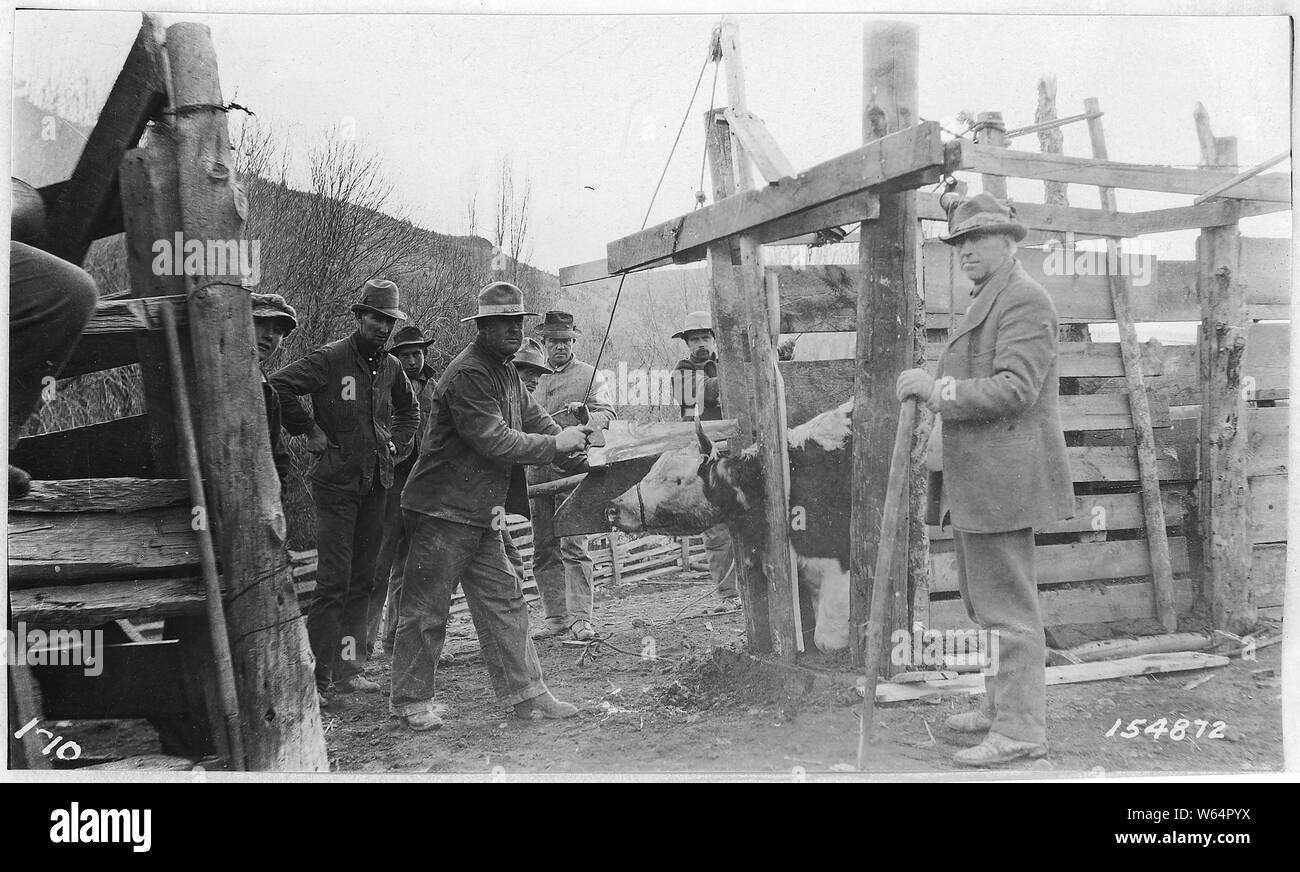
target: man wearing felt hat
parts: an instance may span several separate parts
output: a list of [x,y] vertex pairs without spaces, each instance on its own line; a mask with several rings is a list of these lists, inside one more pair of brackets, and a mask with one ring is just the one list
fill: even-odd
[[458,580],[467,600],[493,687],[499,702],[524,719],[572,717],[578,709],[553,697],[543,680],[540,664],[528,631],[528,614],[520,583],[506,559],[502,537],[508,514],[529,515],[524,466],[561,462],[568,472],[581,471],[589,427],[560,427],[528,393],[511,359],[522,345],[525,311],[521,289],[507,282],[491,282],[479,292],[477,313],[461,320],[475,322],[477,337],[450,363],[436,385],[419,455],[400,500],[411,544],[405,569],[393,660],[390,711],[413,731],[431,730],[441,726],[442,707],[434,700],[438,661],[444,644],[452,591]]
[[1074,515],[1074,497],[1058,406],[1057,354],[1058,324],[1053,302],[1015,257],[1016,245],[1028,232],[1010,207],[984,192],[966,200],[950,192],[941,199],[949,215],[949,233],[941,238],[955,249],[963,274],[973,283],[972,300],[939,360],[936,379],[922,369],[906,370],[896,380],[899,400],[912,396],[941,415],[931,439],[929,466],[942,469],[942,489],[951,512],[959,587],[970,618],[983,630],[996,634],[996,661],[986,668],[986,693],[979,708],[947,718],[950,730],[985,736],[980,744],[960,750],[953,758],[960,765],[984,766],[1046,755],[1045,640],[1037,593],[1033,529]]
[[436,373],[427,363],[427,349],[432,343],[417,325],[409,324],[394,332],[388,351],[401,365],[418,399],[421,417],[415,436],[406,450],[395,457],[394,480],[386,502],[383,536],[376,563],[374,588],[368,610],[367,648],[372,655],[381,636],[384,651],[392,655],[398,610],[397,604],[403,584],[403,572],[409,543],[401,516],[400,497],[416,458],[421,435],[430,411]]
[[[568,633],[573,640],[588,641],[597,635],[592,620],[593,565],[586,549],[587,536],[556,537],[553,526],[555,510],[564,497],[551,495],[533,498],[531,502],[534,543],[534,571],[545,612],[545,621],[534,636],[554,636]],[[596,430],[605,429],[616,414],[604,377],[589,364],[578,359],[573,348],[581,333],[571,313],[553,310],[548,312],[534,331],[545,347],[551,372],[541,377],[533,396],[558,424],[587,424]],[[553,466],[528,467],[529,484],[539,484],[560,478],[565,474]]]
[[[365,677],[367,615],[383,528],[387,495],[394,482],[394,465],[414,439],[421,415],[417,399],[401,365],[384,348],[397,320],[404,320],[397,286],[389,280],[368,280],[359,301],[351,307],[357,327],[351,335],[323,346],[274,373],[270,379],[285,410],[285,428],[294,435],[308,434],[308,448],[318,458],[310,477],[317,514],[317,589],[307,620],[308,637],[316,659],[317,691],[380,691],[377,683]],[[308,419],[296,397],[310,394],[314,413]]]

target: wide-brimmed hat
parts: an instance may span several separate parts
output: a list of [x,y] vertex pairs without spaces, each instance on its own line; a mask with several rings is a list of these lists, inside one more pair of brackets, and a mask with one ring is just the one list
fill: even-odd
[[714,333],[710,314],[706,311],[696,311],[688,314],[685,320],[685,324],[682,330],[676,333],[672,334],[672,338],[680,338],[684,340],[689,332],[706,331]]
[[386,280],[368,280],[365,286],[361,300],[350,308],[354,313],[365,310],[373,311],[398,320],[407,320],[407,315],[399,309],[399,292],[397,287],[393,282]]
[[523,343],[512,359],[516,367],[531,367],[546,373],[554,373],[554,369],[548,365],[546,355],[541,345],[536,339],[529,337]]
[[581,330],[574,324],[574,317],[571,313],[555,310],[546,312],[543,322],[534,327],[534,332],[545,338],[575,338],[581,334]]
[[426,340],[420,328],[415,325],[406,325],[396,331],[392,337],[392,343],[389,349],[390,353],[395,353],[398,348],[406,346],[419,346],[425,349],[433,343],[432,339]]
[[280,294],[265,294],[253,292],[250,296],[252,307],[252,318],[277,319],[284,323],[286,335],[297,327],[296,311]]
[[961,238],[973,232],[1009,234],[1018,242],[1027,236],[1027,227],[1017,220],[1014,207],[1009,204],[1004,204],[988,193],[980,193],[966,199],[944,196],[948,200],[949,232],[939,238],[951,245],[957,244]]
[[463,322],[494,316],[537,316],[539,313],[526,311],[523,304],[523,292],[516,286],[503,280],[487,284],[478,294],[478,313],[459,320]]

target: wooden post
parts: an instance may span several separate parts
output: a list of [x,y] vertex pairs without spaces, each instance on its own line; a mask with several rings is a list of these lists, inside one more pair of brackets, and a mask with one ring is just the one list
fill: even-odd
[[[1250,498],[1246,466],[1248,447],[1246,399],[1242,379],[1249,322],[1245,287],[1239,279],[1239,229],[1235,223],[1203,229],[1197,245],[1197,284],[1202,316],[1198,344],[1202,387],[1200,511],[1205,558],[1205,590],[1214,628],[1241,635],[1256,625],[1257,614],[1249,584],[1252,550],[1250,531]],[[1198,103],[1194,112],[1203,166],[1235,170],[1237,162],[1236,137],[1213,137],[1205,107]]]
[[[750,391],[748,321],[732,264],[732,238],[709,246],[707,258],[710,280],[712,314],[717,341],[722,388],[721,399],[724,416],[736,419],[740,433],[728,441],[732,451],[737,453],[753,443],[753,430],[749,404]],[[747,646],[753,654],[772,651],[766,579],[755,556],[758,538],[742,525],[730,525],[738,588],[744,607]],[[706,147],[713,184],[713,198],[716,203],[736,192],[732,139],[721,108],[706,113]]]
[[680,566],[683,571],[690,571],[690,563],[689,559],[690,553],[690,537],[679,537],[679,546]]
[[[785,481],[785,421],[779,413],[775,346],[767,328],[770,322],[760,243],[755,233],[741,233],[738,238],[741,300],[749,327],[748,336],[753,387],[751,421],[763,476],[762,519],[758,555],[767,582],[769,622],[773,652],[784,659],[793,659],[797,647],[794,614],[792,603],[795,580],[791,575],[790,562],[788,493]],[[725,19],[721,32],[721,52],[726,71],[730,108],[739,113],[746,111],[743,68],[734,18]],[[739,141],[732,136],[733,169],[738,192],[753,188],[751,166]]]
[[[1127,277],[1117,269],[1109,274],[1108,282],[1120,339],[1122,359],[1128,388],[1130,408],[1137,450],[1145,528],[1151,564],[1156,614],[1166,632],[1174,632],[1178,626],[1173,585],[1173,574],[1161,495],[1152,422],[1142,367],[1142,351],[1137,339],[1131,308],[1131,291]],[[1097,98],[1087,98],[1084,109],[1090,116],[1087,120],[1094,159],[1107,160],[1108,154]],[[1108,187],[1099,187],[1101,208],[1108,211],[1117,211],[1114,190]],[[1119,264],[1120,245],[1115,238],[1107,238],[1106,249],[1108,267]]]
[[[1007,143],[1006,130],[1001,111],[980,112],[977,117],[976,141],[983,145],[1006,147]],[[992,194],[995,198],[1005,201],[1007,197],[1007,182],[1004,176],[981,174],[982,191]]]
[[[1035,115],[1035,124],[1042,124],[1057,120],[1056,100],[1057,84],[1055,76],[1041,76],[1038,83],[1038,100]],[[1037,132],[1041,151],[1045,153],[1063,154],[1063,131],[1061,127],[1051,127]],[[1044,181],[1044,205],[1068,206],[1068,192],[1066,182]],[[1052,234],[1060,238],[1065,234]]]
[[[266,416],[254,344],[249,294],[236,274],[185,276],[202,430],[201,448],[208,481],[224,533],[221,543],[222,568],[228,600],[231,641],[250,770],[328,771],[328,764],[313,674],[313,663],[294,591],[285,543],[286,527],[266,427]],[[235,184],[215,52],[207,26],[181,22],[167,29],[166,51],[172,77],[182,228],[186,240],[241,241],[246,200]]]
[[612,528],[609,533],[609,541],[611,557],[611,565],[610,587],[617,587],[621,582],[621,570],[618,541],[618,531]]
[[[858,297],[856,362],[853,420],[853,471],[851,490],[851,623],[854,628],[863,628],[868,614],[886,499],[884,486],[889,478],[891,452],[900,412],[894,386],[900,372],[915,365],[918,294],[919,232],[915,192],[881,194],[879,219],[861,224],[860,253],[864,283]],[[892,23],[868,23],[864,29],[864,143],[917,124],[919,30],[915,25]],[[894,561],[886,618],[882,626],[882,644],[887,645],[894,629],[910,630],[906,561]],[[849,634],[854,662],[865,662],[864,641],[860,632]],[[904,537],[911,526],[905,518],[900,518]],[[910,493],[901,498],[909,505]],[[887,655],[879,662],[889,664]]]

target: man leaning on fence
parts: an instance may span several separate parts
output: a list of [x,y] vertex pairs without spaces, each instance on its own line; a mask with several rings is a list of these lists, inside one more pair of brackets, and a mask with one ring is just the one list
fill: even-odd
[[435,388],[428,427],[401,502],[410,541],[393,658],[390,711],[414,731],[441,727],[442,707],[434,701],[438,659],[444,645],[453,587],[459,580],[476,628],[483,659],[499,702],[523,719],[571,717],[577,708],[554,698],[545,685],[535,648],[529,636],[527,608],[519,581],[506,559],[502,538],[507,514],[529,515],[524,465],[560,462],[571,473],[586,467],[583,451],[590,430],[578,427],[560,428],[527,392],[511,359],[523,341],[524,311],[522,292],[511,283],[493,282],[480,291],[477,313],[461,320],[476,322],[477,336],[449,365]]
[[[307,619],[308,636],[316,662],[316,684],[323,697],[332,690],[379,692],[378,684],[365,677],[367,611],[374,580],[374,568],[382,536],[386,497],[393,483],[394,460],[412,441],[421,416],[417,399],[399,363],[384,348],[395,322],[407,318],[399,307],[399,290],[391,281],[368,281],[360,301],[352,307],[357,329],[349,336],[323,346],[274,373],[269,380],[281,399],[285,427],[292,435],[308,434],[308,448],[318,458],[310,477],[316,512],[318,562],[316,591]],[[308,418],[296,397],[306,395],[312,398],[313,416]]]
[[[947,726],[954,731],[985,736],[980,743],[954,754],[959,765],[984,766],[1047,754],[1045,670],[1046,643],[1036,584],[1034,528],[1074,516],[1074,497],[1058,406],[1058,320],[1052,301],[1015,258],[1016,244],[1028,232],[1009,207],[984,193],[965,200],[954,194],[943,195],[951,231],[942,240],[955,247],[963,274],[973,282],[972,300],[960,324],[953,331],[938,364],[937,379],[922,369],[908,369],[897,378],[897,398],[915,397],[941,415],[930,442],[931,468],[942,469],[942,496],[950,508],[959,588],[969,616],[983,632],[997,635],[996,661],[986,668],[986,692],[978,709],[948,717]],[[943,508],[929,521],[941,523]]]

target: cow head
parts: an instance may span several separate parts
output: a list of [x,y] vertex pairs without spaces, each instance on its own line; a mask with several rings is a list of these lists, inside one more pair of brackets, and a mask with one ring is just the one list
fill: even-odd
[[736,518],[756,504],[760,489],[759,473],[755,451],[746,451],[738,457],[731,456],[712,443],[697,420],[698,446],[664,452],[638,484],[610,502],[606,510],[607,519],[619,529],[628,532],[652,531],[678,535],[698,534],[714,525]]

